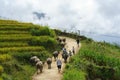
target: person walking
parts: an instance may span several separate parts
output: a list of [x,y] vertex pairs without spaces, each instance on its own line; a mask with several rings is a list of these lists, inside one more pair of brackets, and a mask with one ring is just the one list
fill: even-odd
[[57,61],[58,73],[60,73],[62,64],[62,62],[59,58]]
[[75,49],[73,45],[72,52],[74,55],[75,53]]
[[79,37],[76,41],[79,48],[80,39],[79,41]]
[[69,51],[69,55],[71,58],[72,54],[71,50],[69,50]]

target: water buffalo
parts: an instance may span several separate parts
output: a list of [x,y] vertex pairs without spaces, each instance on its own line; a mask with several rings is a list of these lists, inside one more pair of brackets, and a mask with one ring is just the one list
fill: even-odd
[[66,42],[66,38],[64,38],[61,40],[65,43]]
[[52,59],[51,58],[47,58],[48,69],[52,69],[51,68]]
[[40,71],[41,74],[43,69],[43,65],[42,61],[38,61],[36,64],[37,71],[37,75]]
[[62,55],[62,59],[63,57],[65,64],[67,62],[68,54],[69,53],[63,53]]
[[33,65],[35,65],[35,61],[37,58],[37,56],[32,56],[30,59],[30,63]]
[[53,54],[55,60],[56,62],[56,58],[58,58],[59,51],[58,53],[58,51],[54,51]]
[[35,64],[41,60],[39,58],[35,58],[34,62],[35,60]]

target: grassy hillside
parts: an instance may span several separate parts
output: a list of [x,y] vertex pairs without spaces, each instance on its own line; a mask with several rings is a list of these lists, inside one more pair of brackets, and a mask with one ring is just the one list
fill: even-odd
[[81,41],[82,45],[81,49],[80,49],[79,53],[71,58],[69,63],[67,64],[64,74],[63,80],[99,80],[97,79],[104,80],[120,80],[120,47],[115,45],[112,45],[108,43],[102,42],[95,42],[89,39],[90,40],[85,40]]
[[52,56],[52,54],[51,54],[54,50],[55,49],[59,49],[59,45],[58,47],[56,40],[56,35],[54,31],[50,29],[46,26],[42,26],[34,25],[30,23],[23,23],[15,21],[9,20],[0,20],[0,80],[31,80],[31,77],[29,76],[32,76],[36,70],[35,66],[32,66],[29,61],[30,57],[35,55],[39,57],[41,59],[39,60],[45,61],[47,57]]

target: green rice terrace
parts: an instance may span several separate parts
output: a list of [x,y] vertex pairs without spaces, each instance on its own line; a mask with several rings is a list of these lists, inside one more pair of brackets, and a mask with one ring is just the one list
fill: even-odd
[[39,60],[45,61],[46,59],[47,58],[52,56],[53,51],[62,49],[61,48],[61,46],[59,46],[57,41],[56,40],[57,36],[65,36],[70,37],[75,39],[79,37],[81,41],[81,48],[79,52],[75,55],[71,57],[69,62],[66,64],[65,69],[63,73],[63,77],[62,80],[120,80],[120,46],[116,45],[114,45],[104,42],[96,42],[83,36],[78,36],[75,34],[65,33],[58,30],[53,30],[46,26],[35,25],[31,23],[26,23],[9,20],[0,20],[0,80],[32,80],[32,77],[36,71],[36,70],[35,66],[31,65],[30,62],[30,57],[35,56],[37,56],[41,59]]
[[[30,61],[29,63],[30,57],[31,57],[35,55],[39,57],[39,58],[44,61],[49,57],[53,55],[51,54],[54,50],[55,49],[59,49],[59,47],[57,47],[56,36],[55,32],[47,27],[48,26],[42,26],[34,25],[31,23],[23,23],[15,21],[9,20],[0,20],[0,80],[31,80],[31,76],[35,73],[36,69],[35,66],[30,65]],[[51,48],[50,46],[52,46],[52,50]]]

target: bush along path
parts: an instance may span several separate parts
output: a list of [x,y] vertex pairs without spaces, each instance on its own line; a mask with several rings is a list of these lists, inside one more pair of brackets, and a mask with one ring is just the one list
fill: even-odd
[[[48,69],[47,63],[45,63],[43,68],[43,72],[39,74],[37,74],[37,72],[33,75],[32,80],[62,80],[63,72],[64,69],[66,64],[65,64],[63,59],[62,58],[61,53],[62,55],[62,50],[58,56],[58,59],[59,57],[62,61],[62,69],[60,73],[58,73],[58,69],[56,63],[56,62],[53,57],[52,60],[51,69]],[[60,37],[62,38],[66,38],[66,43],[65,47],[67,51],[72,50],[72,49],[74,45],[75,51],[76,54],[79,50],[81,45],[78,47],[78,46],[76,42],[77,41],[71,38],[65,37]],[[68,60],[69,62],[69,57]]]

